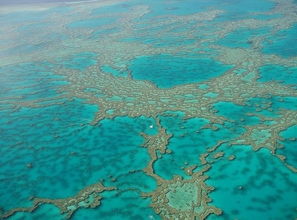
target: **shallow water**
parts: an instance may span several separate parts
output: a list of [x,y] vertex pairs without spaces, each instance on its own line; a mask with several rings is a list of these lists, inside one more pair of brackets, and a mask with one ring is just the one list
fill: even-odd
[[284,0],[264,0],[250,1],[244,0],[220,1],[216,0],[154,1],[127,0],[123,1],[85,1],[68,4],[64,1],[41,1],[48,4],[39,4],[35,1],[20,0],[0,3],[0,50],[0,193],[0,219],[9,219],[193,219],[296,219],[297,195],[297,126],[297,51],[295,42],[297,22],[296,12],[297,8],[296,1]]

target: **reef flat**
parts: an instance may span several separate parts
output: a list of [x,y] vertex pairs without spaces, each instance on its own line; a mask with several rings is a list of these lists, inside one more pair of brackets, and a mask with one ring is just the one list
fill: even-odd
[[234,1],[208,0],[163,1],[151,0],[108,0],[67,2],[31,2],[0,5],[0,154],[0,219],[7,219],[297,219],[297,213],[297,130],[297,49],[295,45],[297,29],[297,3],[292,0],[244,0]]

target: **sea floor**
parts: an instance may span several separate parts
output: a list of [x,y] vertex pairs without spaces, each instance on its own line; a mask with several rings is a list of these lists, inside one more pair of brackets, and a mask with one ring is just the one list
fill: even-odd
[[293,220],[297,218],[297,46],[297,2],[292,0],[234,0],[230,1],[212,0],[169,0],[159,1],[155,0],[45,1],[25,1],[0,2],[0,219],[37,220],[50,219],[104,219],[109,220],[134,219],[228,219],[253,220],[258,219]]

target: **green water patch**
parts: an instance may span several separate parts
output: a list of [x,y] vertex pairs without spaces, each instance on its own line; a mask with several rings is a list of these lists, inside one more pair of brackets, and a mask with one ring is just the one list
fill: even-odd
[[131,62],[130,68],[132,72],[132,78],[139,80],[148,80],[155,84],[158,88],[168,88],[184,84],[194,83],[210,79],[218,76],[222,74],[232,67],[231,66],[220,63],[212,59],[204,58],[189,58],[166,55],[157,55],[153,56],[144,56],[138,57]]
[[297,56],[297,46],[296,42],[297,30],[297,25],[295,25],[290,28],[285,30],[280,31],[275,34],[270,36],[267,41],[264,42],[263,47],[263,52],[267,54],[274,54],[287,58],[293,57]]
[[[249,146],[235,146],[223,145],[217,150],[225,152],[225,156],[213,163],[212,168],[205,173],[210,177],[206,183],[216,188],[210,195],[212,200],[212,204],[223,210],[222,216],[211,216],[210,219],[293,219],[297,217],[295,209],[296,207],[297,187],[295,183],[297,180],[297,175],[285,167],[278,158],[272,155],[268,149],[262,149],[256,152]],[[232,155],[236,158],[230,161],[226,158]]]
[[252,44],[252,38],[258,36],[265,35],[271,29],[269,28],[250,29],[246,28],[240,28],[228,34],[223,38],[218,41],[218,44],[224,46],[232,48],[250,48]]
[[172,153],[163,155],[154,164],[154,171],[164,179],[172,179],[174,175],[179,175],[185,178],[189,178],[184,171],[184,168],[194,165],[200,165],[199,155],[203,153],[210,147],[214,146],[219,140],[229,140],[241,134],[245,130],[228,122],[223,125],[219,125],[215,124],[213,129],[209,128],[204,128],[204,126],[208,125],[208,121],[204,119],[195,118],[184,120],[180,114],[175,115],[171,114],[170,116],[162,115],[160,117],[161,124],[166,128],[168,133],[172,134],[174,136],[169,141],[168,149],[172,151]]
[[281,141],[281,144],[283,144],[283,148],[277,149],[277,153],[279,153],[285,156],[286,158],[286,162],[291,165],[295,167],[297,167],[297,125],[294,125],[285,130],[280,133],[280,136],[285,139]]
[[267,65],[260,67],[259,71],[260,75],[260,79],[257,81],[264,82],[273,81],[277,81],[285,84],[292,85],[296,87],[297,85],[297,67],[289,67],[278,65]]

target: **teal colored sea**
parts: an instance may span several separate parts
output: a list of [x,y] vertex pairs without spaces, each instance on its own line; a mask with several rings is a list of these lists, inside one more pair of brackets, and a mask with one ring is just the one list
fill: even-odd
[[272,220],[295,220],[297,216],[297,51],[296,43],[297,29],[297,2],[293,0],[143,0],[72,0],[14,0],[0,2],[0,219],[19,220],[61,220],[65,219],[82,220],[100,219],[105,220],[209,219]]

